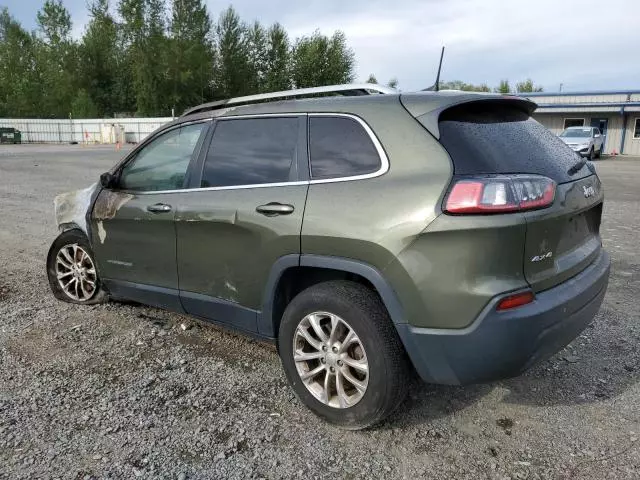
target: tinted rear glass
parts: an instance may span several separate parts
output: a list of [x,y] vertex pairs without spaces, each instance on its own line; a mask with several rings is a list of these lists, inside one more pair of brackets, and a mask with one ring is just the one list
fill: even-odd
[[291,167],[297,154],[298,138],[298,119],[293,117],[285,118],[269,118],[226,120],[220,120],[216,126],[204,166],[201,187],[235,186],[287,182],[290,176]]
[[370,137],[361,124],[352,118],[344,117],[311,117],[309,121],[309,142],[311,166],[311,175],[313,179],[344,177],[373,173],[380,169],[381,159]]
[[455,175],[506,173],[528,173],[544,175],[560,183],[574,180],[590,175],[590,171],[586,166],[572,176],[567,173],[581,158],[555,135],[530,117],[528,113],[504,102],[493,102],[486,101],[464,104],[447,110],[440,115],[439,127],[441,136],[440,141],[453,160]]

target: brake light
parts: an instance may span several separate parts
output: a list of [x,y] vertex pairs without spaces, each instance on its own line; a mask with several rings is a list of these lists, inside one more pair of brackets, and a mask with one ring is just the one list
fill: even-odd
[[526,291],[520,293],[503,298],[497,305],[496,310],[501,311],[516,308],[530,303],[534,301],[535,297],[532,291]]
[[454,214],[471,214],[504,213],[544,208],[552,205],[555,195],[556,185],[554,181],[546,177],[533,175],[515,175],[509,176],[466,178],[456,180],[447,197],[445,204],[445,211]]

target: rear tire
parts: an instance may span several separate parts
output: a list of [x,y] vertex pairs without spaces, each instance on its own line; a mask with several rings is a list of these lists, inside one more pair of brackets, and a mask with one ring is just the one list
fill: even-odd
[[[362,429],[380,422],[395,410],[406,396],[411,371],[405,351],[385,307],[377,294],[365,286],[350,281],[329,281],[311,286],[296,296],[287,306],[282,319],[278,336],[278,349],[287,378],[298,398],[314,413],[328,422],[343,428],[353,430]],[[315,375],[303,380],[304,374],[318,371]]]
[[88,305],[103,303],[108,301],[108,296],[101,283],[97,270],[93,252],[85,234],[80,229],[73,229],[61,233],[54,241],[50,248],[47,259],[47,274],[51,291],[57,299],[70,303]]

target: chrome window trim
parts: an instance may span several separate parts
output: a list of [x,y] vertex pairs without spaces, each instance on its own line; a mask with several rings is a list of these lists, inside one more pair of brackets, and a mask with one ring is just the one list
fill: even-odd
[[389,169],[389,161],[385,151],[376,135],[367,123],[361,118],[353,114],[339,113],[309,113],[309,117],[328,117],[349,118],[358,122],[366,132],[373,143],[381,162],[381,166],[377,171],[366,174],[357,175],[322,179],[318,179],[314,180],[312,176],[310,152],[309,150],[309,166],[310,184],[335,183],[340,182],[360,180],[374,178],[385,174]]
[[137,195],[156,194],[171,194],[175,193],[198,192],[210,191],[235,190],[272,187],[308,185],[309,181],[291,181],[289,182],[268,183],[262,184],[256,184],[236,186],[206,187],[199,187],[187,189],[172,190],[152,191],[145,192],[121,191],[124,193],[129,193]]
[[385,174],[389,169],[389,160],[380,142],[374,132],[363,119],[353,114],[326,112],[310,113],[301,112],[297,113],[277,113],[255,114],[218,117],[214,118],[215,121],[223,121],[227,119],[290,117],[308,116],[313,117],[335,117],[350,118],[358,122],[366,132],[373,143],[381,161],[381,166],[377,171],[366,174],[342,177],[299,181],[294,181],[271,183],[213,187],[202,187],[185,189],[152,191],[128,191],[122,190],[123,193],[130,193],[136,195],[164,194],[232,190],[238,190],[258,188],[308,185],[330,183],[336,183],[361,180],[374,178]]
[[221,115],[213,118],[217,121],[231,120],[244,119],[266,118],[281,117],[299,117],[308,115],[306,112],[288,112],[286,113],[274,113],[252,114],[228,115]]

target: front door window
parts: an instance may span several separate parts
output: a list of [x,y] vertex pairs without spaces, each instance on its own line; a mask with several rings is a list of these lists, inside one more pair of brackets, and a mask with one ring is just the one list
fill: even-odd
[[204,123],[196,123],[173,129],[159,136],[144,147],[136,154],[135,158],[126,164],[122,170],[119,184],[120,188],[130,191],[158,191],[183,189],[188,166],[199,139],[208,124]]

